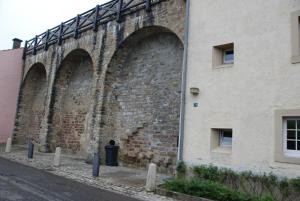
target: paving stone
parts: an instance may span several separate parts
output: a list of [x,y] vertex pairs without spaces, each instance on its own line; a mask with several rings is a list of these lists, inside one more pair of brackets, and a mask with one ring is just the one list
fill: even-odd
[[[84,159],[77,156],[63,153],[61,156],[61,165],[58,167],[53,166],[53,158],[54,154],[50,153],[43,153],[35,151],[33,160],[27,159],[27,153],[25,147],[13,146],[11,153],[0,152],[0,156],[23,164],[49,172],[53,174],[67,178],[89,185],[99,188],[121,193],[135,198],[147,201],[175,201],[175,199],[170,198],[154,194],[146,191],[144,187],[146,183],[147,171],[140,169],[134,169],[123,167],[114,167],[100,166],[100,176],[95,179],[92,175],[92,165],[84,162]],[[160,183],[169,176],[161,174],[158,174],[156,180]]]

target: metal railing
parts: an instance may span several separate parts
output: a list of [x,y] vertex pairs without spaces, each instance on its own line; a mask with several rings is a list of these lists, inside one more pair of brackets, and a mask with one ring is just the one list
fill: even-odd
[[55,44],[61,45],[63,40],[71,37],[78,38],[79,34],[85,31],[92,29],[97,32],[99,25],[113,20],[117,20],[117,22],[121,22],[122,16],[126,14],[134,12],[141,9],[145,9],[147,12],[151,11],[151,6],[160,2],[164,0],[113,0],[101,5],[97,5],[96,7],[76,16],[76,17],[64,22],[57,26],[39,35],[37,35],[33,38],[25,42],[23,58],[32,53],[34,56],[37,51],[42,49],[47,50],[50,45]]

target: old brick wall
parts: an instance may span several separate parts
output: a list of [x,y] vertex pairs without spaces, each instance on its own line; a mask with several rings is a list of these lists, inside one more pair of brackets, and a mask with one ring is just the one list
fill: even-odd
[[[80,34],[78,39],[71,38],[65,39],[61,45],[55,44],[50,46],[47,51],[38,50],[36,55],[26,55],[23,79],[37,61],[45,66],[47,75],[46,98],[44,104],[45,111],[41,123],[39,134],[39,151],[51,151],[56,146],[61,146],[78,153],[91,160],[94,152],[100,151],[103,160],[104,147],[111,138],[115,138],[117,142],[121,147],[120,158],[124,163],[144,167],[150,161],[156,162],[164,169],[170,169],[175,163],[177,148],[180,85],[183,32],[184,28],[185,0],[166,0],[152,6],[151,12],[146,12],[143,8],[123,16],[120,22],[112,21],[99,25],[97,33],[90,30]],[[71,56],[72,52],[81,50],[87,54],[83,57]],[[21,119],[17,116],[16,123]],[[141,154],[137,156],[138,149]],[[120,95],[117,98],[114,94]]]
[[46,84],[47,86],[46,78],[46,74],[45,67],[40,63],[36,63],[31,69],[27,75],[23,85],[21,89],[19,105],[19,110],[17,114],[18,118],[17,125],[17,129],[15,129],[15,139],[18,143],[23,144],[28,142],[26,141],[30,138],[39,143],[39,133],[42,119],[44,115],[44,103],[46,95]]
[[120,146],[120,158],[124,165],[136,165],[144,167],[150,162],[154,162],[162,169],[174,165],[176,160],[179,121],[181,73],[183,47],[181,42],[176,35],[161,28],[145,28],[135,33],[122,44],[117,51],[108,67],[105,85],[105,98],[102,113],[103,111],[102,124],[103,128],[100,133],[102,148],[112,139],[117,141]]
[[68,54],[68,55],[63,61],[57,73],[54,88],[54,100],[52,109],[52,114],[50,118],[52,134],[51,134],[52,138],[50,142],[51,150],[55,150],[56,145],[74,153],[81,151],[81,144],[85,139],[84,130],[85,132],[86,118],[90,103],[90,91],[92,79],[92,61],[88,53],[83,50],[76,50]]

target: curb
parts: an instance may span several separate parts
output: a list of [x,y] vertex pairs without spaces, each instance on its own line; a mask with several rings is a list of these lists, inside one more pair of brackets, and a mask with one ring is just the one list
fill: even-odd
[[198,197],[192,196],[185,194],[172,191],[169,191],[162,188],[157,187],[155,191],[155,195],[156,194],[163,196],[169,197],[174,199],[186,201],[214,201],[209,199]]

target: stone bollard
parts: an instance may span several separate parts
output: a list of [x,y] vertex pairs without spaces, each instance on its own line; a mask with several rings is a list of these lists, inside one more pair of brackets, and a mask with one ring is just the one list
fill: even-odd
[[12,139],[10,138],[8,138],[7,141],[5,151],[7,153],[11,152]]
[[157,167],[156,164],[152,163],[149,166],[147,177],[146,185],[145,187],[146,191],[151,192],[153,192],[155,190],[156,186],[156,171]]
[[60,147],[56,147],[54,158],[53,165],[56,167],[60,166],[61,152],[61,148]]

